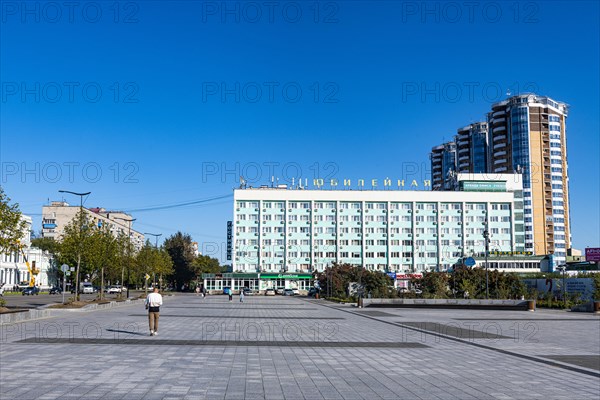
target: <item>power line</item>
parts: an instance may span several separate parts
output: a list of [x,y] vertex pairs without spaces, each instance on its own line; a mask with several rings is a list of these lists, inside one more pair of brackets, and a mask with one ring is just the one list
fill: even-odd
[[[187,207],[191,208],[194,206],[199,206],[216,200],[227,199],[233,197],[232,193],[227,195],[224,195],[205,199],[189,201],[181,203],[167,204],[151,206],[135,209],[124,209],[122,210],[130,213],[137,212],[143,212],[164,210],[178,208],[182,208]],[[42,213],[37,213],[21,212],[24,214],[30,216],[42,216]],[[218,202],[205,205],[217,205],[229,203],[226,201],[224,202]]]
[[179,203],[147,207],[135,209],[125,209],[124,211],[132,213],[137,211],[137,213],[142,212],[162,210],[182,207],[201,204],[213,201],[218,200],[229,198],[233,196],[232,194],[227,194],[229,195],[224,195],[210,198]]

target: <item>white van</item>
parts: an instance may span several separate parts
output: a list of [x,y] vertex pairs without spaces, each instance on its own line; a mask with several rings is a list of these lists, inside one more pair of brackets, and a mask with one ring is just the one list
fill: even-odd
[[86,294],[92,294],[94,293],[94,289],[92,283],[88,282],[82,282],[81,285],[80,289],[81,293]]

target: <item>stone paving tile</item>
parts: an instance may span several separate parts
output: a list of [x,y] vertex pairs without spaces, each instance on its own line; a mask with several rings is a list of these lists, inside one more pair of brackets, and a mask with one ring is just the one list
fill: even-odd
[[[561,398],[594,399],[600,396],[599,377],[494,351],[504,350],[527,355],[600,355],[600,320],[589,315],[548,312],[531,313],[510,311],[385,309],[385,317],[356,312],[357,308],[295,298],[247,298],[246,303],[228,302],[224,296],[210,296],[203,300],[194,296],[181,295],[165,299],[158,337],[149,337],[143,309],[136,306],[77,314],[66,314],[50,319],[0,327],[0,399],[61,399],[65,398],[176,399],[488,399]],[[477,329],[512,337],[500,340],[482,338],[457,341],[438,337],[429,332],[419,332],[400,325],[402,321],[420,321],[465,329]],[[320,346],[278,346],[176,345],[154,346],[151,341],[220,340],[244,343],[258,339],[264,342],[311,341]],[[405,343],[416,342],[427,346],[422,348],[323,347],[322,342]],[[16,343],[26,338],[57,338],[107,339],[113,344],[33,343]],[[143,340],[149,344],[131,345],[121,339]],[[26,358],[29,362],[26,368],[10,368]],[[24,382],[36,381],[35,390]],[[472,344],[484,344],[490,348],[478,348]]]

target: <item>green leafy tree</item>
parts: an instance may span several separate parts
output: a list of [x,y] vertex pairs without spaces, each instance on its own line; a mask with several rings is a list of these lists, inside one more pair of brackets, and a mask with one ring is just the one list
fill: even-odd
[[31,240],[31,246],[42,250],[49,253],[53,256],[59,254],[59,249],[60,243],[53,238],[47,237],[39,237]]
[[447,273],[430,272],[426,272],[423,276],[424,277],[417,282],[417,287],[422,290],[423,297],[430,298],[449,298],[449,277]]
[[90,238],[93,232],[94,227],[91,221],[88,217],[86,213],[80,210],[65,228],[60,238],[60,249],[59,260],[60,264],[66,264],[70,266],[77,266],[74,285],[76,290],[76,299],[79,299],[79,281],[81,272],[87,272],[85,267],[86,257],[85,249],[87,249],[90,243]]
[[205,255],[200,255],[194,259],[193,264],[195,271],[196,275],[199,276],[204,273],[221,273],[221,267],[218,259]]
[[168,253],[162,248],[159,249],[154,247],[147,241],[145,245],[138,253],[135,260],[135,279],[139,284],[140,282],[147,283],[145,278],[146,274],[152,277],[157,276],[170,276],[173,272],[173,263]]
[[[96,226],[86,213],[80,211],[65,228],[60,238],[58,249],[58,263],[78,267],[75,274],[75,288],[79,289],[79,280],[82,275],[89,276],[91,281],[100,281],[102,292],[107,275],[113,282],[119,280],[122,284],[123,280],[124,267],[128,261],[128,255],[127,248],[128,244],[127,237],[122,234],[115,237],[107,225]],[[77,292],[76,298],[80,297]]]
[[166,239],[163,245],[172,260],[173,266],[173,274],[172,274],[176,288],[177,290],[184,284],[188,284],[195,276],[195,269],[193,264],[195,257],[192,244],[192,240],[191,235],[178,232]]
[[348,297],[348,285],[351,283],[359,283],[363,288],[365,296],[370,292],[372,297],[382,297],[384,298],[396,296],[396,290],[390,290],[393,281],[385,274],[379,271],[371,271],[349,264],[340,264],[334,263],[320,273],[316,273],[315,278],[319,283],[322,293],[326,294],[330,293],[332,297],[340,298],[344,298]]
[[9,254],[19,250],[19,242],[25,235],[26,223],[22,220],[22,216],[17,203],[10,205],[10,199],[5,194],[2,187],[0,185],[0,254]]

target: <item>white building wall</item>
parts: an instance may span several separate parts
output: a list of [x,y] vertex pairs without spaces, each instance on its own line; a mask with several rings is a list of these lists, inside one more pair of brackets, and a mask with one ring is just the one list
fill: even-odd
[[234,195],[233,271],[255,272],[260,271],[310,272],[314,269],[322,270],[333,262],[357,264],[369,269],[386,271],[409,272],[447,269],[461,257],[483,253],[485,248],[482,234],[487,223],[492,232],[490,249],[514,252],[524,251],[524,243],[516,243],[515,225],[522,226],[522,211],[520,221],[515,221],[514,192],[380,191],[326,190],[296,190],[262,188],[235,190]]

